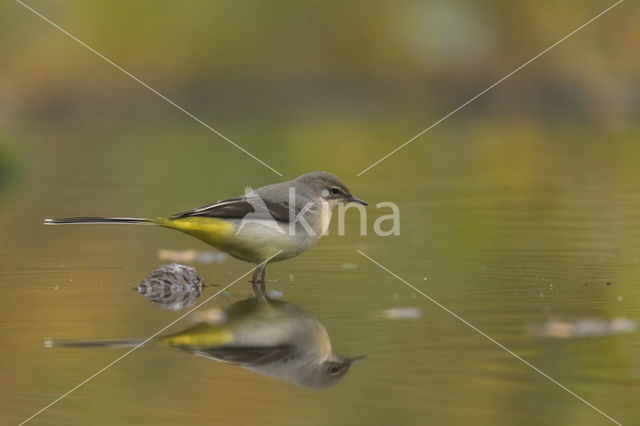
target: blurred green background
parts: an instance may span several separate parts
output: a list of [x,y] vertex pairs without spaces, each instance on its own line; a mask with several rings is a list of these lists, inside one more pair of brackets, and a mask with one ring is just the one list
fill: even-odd
[[[148,336],[179,315],[154,308],[130,290],[158,265],[157,249],[207,249],[201,242],[161,230],[121,227],[42,227],[44,217],[83,215],[159,216],[188,209],[313,170],[328,170],[340,176],[356,195],[368,201],[368,236],[358,236],[357,215],[349,213],[346,237],[337,237],[334,222],[330,235],[304,256],[270,267],[269,276],[287,301],[301,305],[325,324],[338,354],[369,354],[337,387],[318,392],[303,390],[229,366],[171,351],[140,350],[33,420],[43,424],[255,424],[606,424],[607,420],[355,253],[359,248],[625,425],[640,422],[636,406],[640,380],[640,346],[637,333],[598,338],[554,340],[526,334],[528,327],[553,319],[624,318],[640,321],[640,166],[639,6],[628,0],[359,178],[356,174],[613,3],[605,1],[262,1],[30,1],[26,3],[285,175],[277,176],[14,1],[0,3],[0,283],[6,303],[1,315],[0,409],[4,423],[18,423],[119,355],[121,350],[46,350],[41,343],[47,337],[88,339]],[[401,236],[383,238],[372,235],[372,223],[382,212],[374,207],[380,201],[395,201],[401,208]],[[206,282],[224,285],[251,267],[230,259],[222,264],[196,265]],[[380,311],[397,306],[418,307],[423,317],[405,322],[381,318]],[[233,301],[250,293],[244,281],[232,289]]]

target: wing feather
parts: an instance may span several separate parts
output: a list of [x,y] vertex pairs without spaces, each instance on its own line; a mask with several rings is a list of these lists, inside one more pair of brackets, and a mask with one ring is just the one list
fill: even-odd
[[[262,218],[266,219],[271,218],[277,221],[289,223],[289,203],[282,201],[271,201],[263,199],[259,197],[240,197],[231,199],[222,200],[215,203],[188,211],[175,214],[170,217],[173,219],[192,217],[205,217],[235,219],[243,219],[248,213],[253,218]],[[294,209],[294,215],[299,214]]]
[[234,347],[202,348],[193,349],[184,347],[183,349],[196,355],[201,356],[222,362],[238,365],[248,365],[253,366],[264,365],[279,361],[289,360],[295,358],[295,347],[292,345],[279,345],[267,347]]

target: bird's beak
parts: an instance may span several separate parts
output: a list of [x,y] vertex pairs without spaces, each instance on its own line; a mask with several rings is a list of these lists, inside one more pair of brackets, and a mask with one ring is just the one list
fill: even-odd
[[354,365],[365,359],[368,356],[366,355],[361,355],[359,356],[348,358],[346,360],[350,366]]
[[352,202],[360,204],[366,206],[368,205],[368,203],[354,196],[352,196],[349,198],[349,202]]

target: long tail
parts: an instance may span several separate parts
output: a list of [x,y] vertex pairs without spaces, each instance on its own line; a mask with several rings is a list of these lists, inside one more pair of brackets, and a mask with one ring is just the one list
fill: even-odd
[[153,220],[146,218],[134,218],[112,217],[69,217],[65,218],[44,219],[44,225],[85,224],[104,224],[108,223],[129,224],[154,224]]
[[44,343],[45,348],[58,347],[88,348],[93,347],[133,347],[138,345],[144,341],[142,340],[96,340],[92,341],[70,340],[56,340],[46,339]]

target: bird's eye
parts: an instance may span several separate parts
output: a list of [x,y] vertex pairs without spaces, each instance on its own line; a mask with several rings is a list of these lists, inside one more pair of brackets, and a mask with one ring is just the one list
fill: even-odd
[[341,192],[339,188],[337,187],[331,187],[330,190],[331,194],[336,195],[340,193]]
[[334,375],[339,373],[340,371],[340,367],[338,366],[332,366],[330,369],[330,373]]

